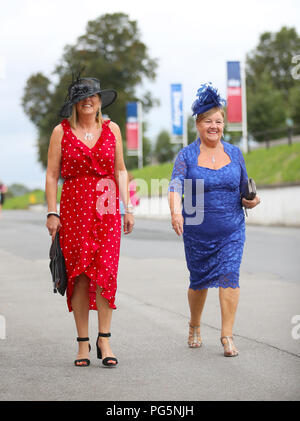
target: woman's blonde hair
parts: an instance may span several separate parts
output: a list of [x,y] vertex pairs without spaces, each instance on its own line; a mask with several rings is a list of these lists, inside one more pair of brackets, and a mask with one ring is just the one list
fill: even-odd
[[196,123],[198,123],[202,120],[209,117],[210,115],[215,113],[216,112],[220,112],[223,118],[224,121],[225,119],[225,113],[223,108],[218,107],[214,107],[205,112],[200,114],[197,114],[196,119]]
[[[68,119],[69,122],[71,127],[75,130],[78,122],[78,115],[76,105],[75,103],[72,108],[72,113],[70,117]],[[99,107],[99,111],[96,113],[96,117],[95,120],[98,124],[100,129],[103,123],[103,119],[101,111],[101,107]]]

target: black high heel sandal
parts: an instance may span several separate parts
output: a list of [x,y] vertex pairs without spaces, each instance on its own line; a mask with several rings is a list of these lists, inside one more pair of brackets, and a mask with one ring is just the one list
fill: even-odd
[[[107,357],[103,359],[102,364],[106,367],[113,367],[117,366],[118,362],[118,361],[116,358],[112,357]],[[101,337],[111,337],[111,333],[98,333],[98,337],[96,342],[97,352],[97,357],[98,359],[102,359],[102,353],[100,348],[98,345],[98,338]],[[109,362],[110,361],[115,361],[115,363]]]
[[[90,360],[88,359],[78,359],[74,361],[74,365],[78,367],[86,367],[90,365]],[[88,337],[84,338],[77,337],[77,340],[78,342],[89,341],[89,339]],[[91,351],[91,347],[89,343],[89,351]],[[85,363],[83,364],[77,364],[79,363]]]

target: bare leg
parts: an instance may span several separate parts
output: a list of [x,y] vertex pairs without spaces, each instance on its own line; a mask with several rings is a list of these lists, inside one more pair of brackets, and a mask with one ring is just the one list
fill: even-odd
[[193,327],[199,326],[196,330],[197,335],[198,339],[198,342],[201,342],[200,334],[200,321],[207,295],[208,289],[196,290],[189,288],[188,291],[188,298],[191,316],[189,326],[190,324],[189,337],[189,345],[192,344],[193,340],[192,338],[194,333]]
[[188,297],[190,309],[191,316],[190,320],[190,324],[193,326],[199,326],[200,324],[201,317],[208,291],[207,289],[197,290],[189,289],[188,292]]
[[[225,288],[219,287],[219,296],[221,309],[222,325],[221,337],[226,336],[232,336],[233,332],[233,327],[235,319],[236,312],[239,300],[240,288]],[[221,341],[223,344],[227,344],[225,339]],[[237,351],[233,343],[232,341],[233,350]]]
[[[77,277],[77,279],[75,283],[71,301],[75,321],[78,335],[78,337],[88,337],[89,307],[89,278],[84,274],[82,274]],[[89,342],[78,342],[79,349],[78,354],[76,359],[81,359],[88,358],[89,352]]]
[[[99,332],[104,333],[111,333],[111,324],[112,314],[113,310],[109,307],[108,300],[101,296],[101,288],[97,287],[96,296],[96,301],[98,312],[98,328]],[[108,337],[98,337],[98,346],[100,347],[102,355],[102,359],[105,359],[107,357],[115,357],[111,349]],[[108,360],[109,363],[117,363],[112,360]]]

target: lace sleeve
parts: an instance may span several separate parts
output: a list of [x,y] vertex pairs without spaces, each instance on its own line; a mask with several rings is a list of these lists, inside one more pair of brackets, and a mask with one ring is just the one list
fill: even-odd
[[248,177],[245,162],[242,152],[241,152],[239,148],[239,158],[241,169],[240,186],[240,193],[242,194],[244,187],[248,179]]
[[170,183],[169,184],[168,191],[172,192],[176,192],[179,193],[182,197],[184,185],[184,180],[186,177],[187,171],[187,167],[185,157],[182,149],[178,154],[174,164],[173,170]]

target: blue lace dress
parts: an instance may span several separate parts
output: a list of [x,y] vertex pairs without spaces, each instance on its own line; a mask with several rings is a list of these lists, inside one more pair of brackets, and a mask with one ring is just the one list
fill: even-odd
[[190,289],[197,290],[214,287],[233,288],[239,287],[239,273],[245,239],[245,219],[240,195],[248,178],[243,155],[238,147],[222,141],[225,153],[230,157],[231,162],[217,170],[207,168],[198,165],[198,157],[200,153],[200,137],[191,144],[182,149],[178,154],[175,162],[168,191],[175,191],[182,195],[184,226],[183,236],[186,260],[190,275]]

